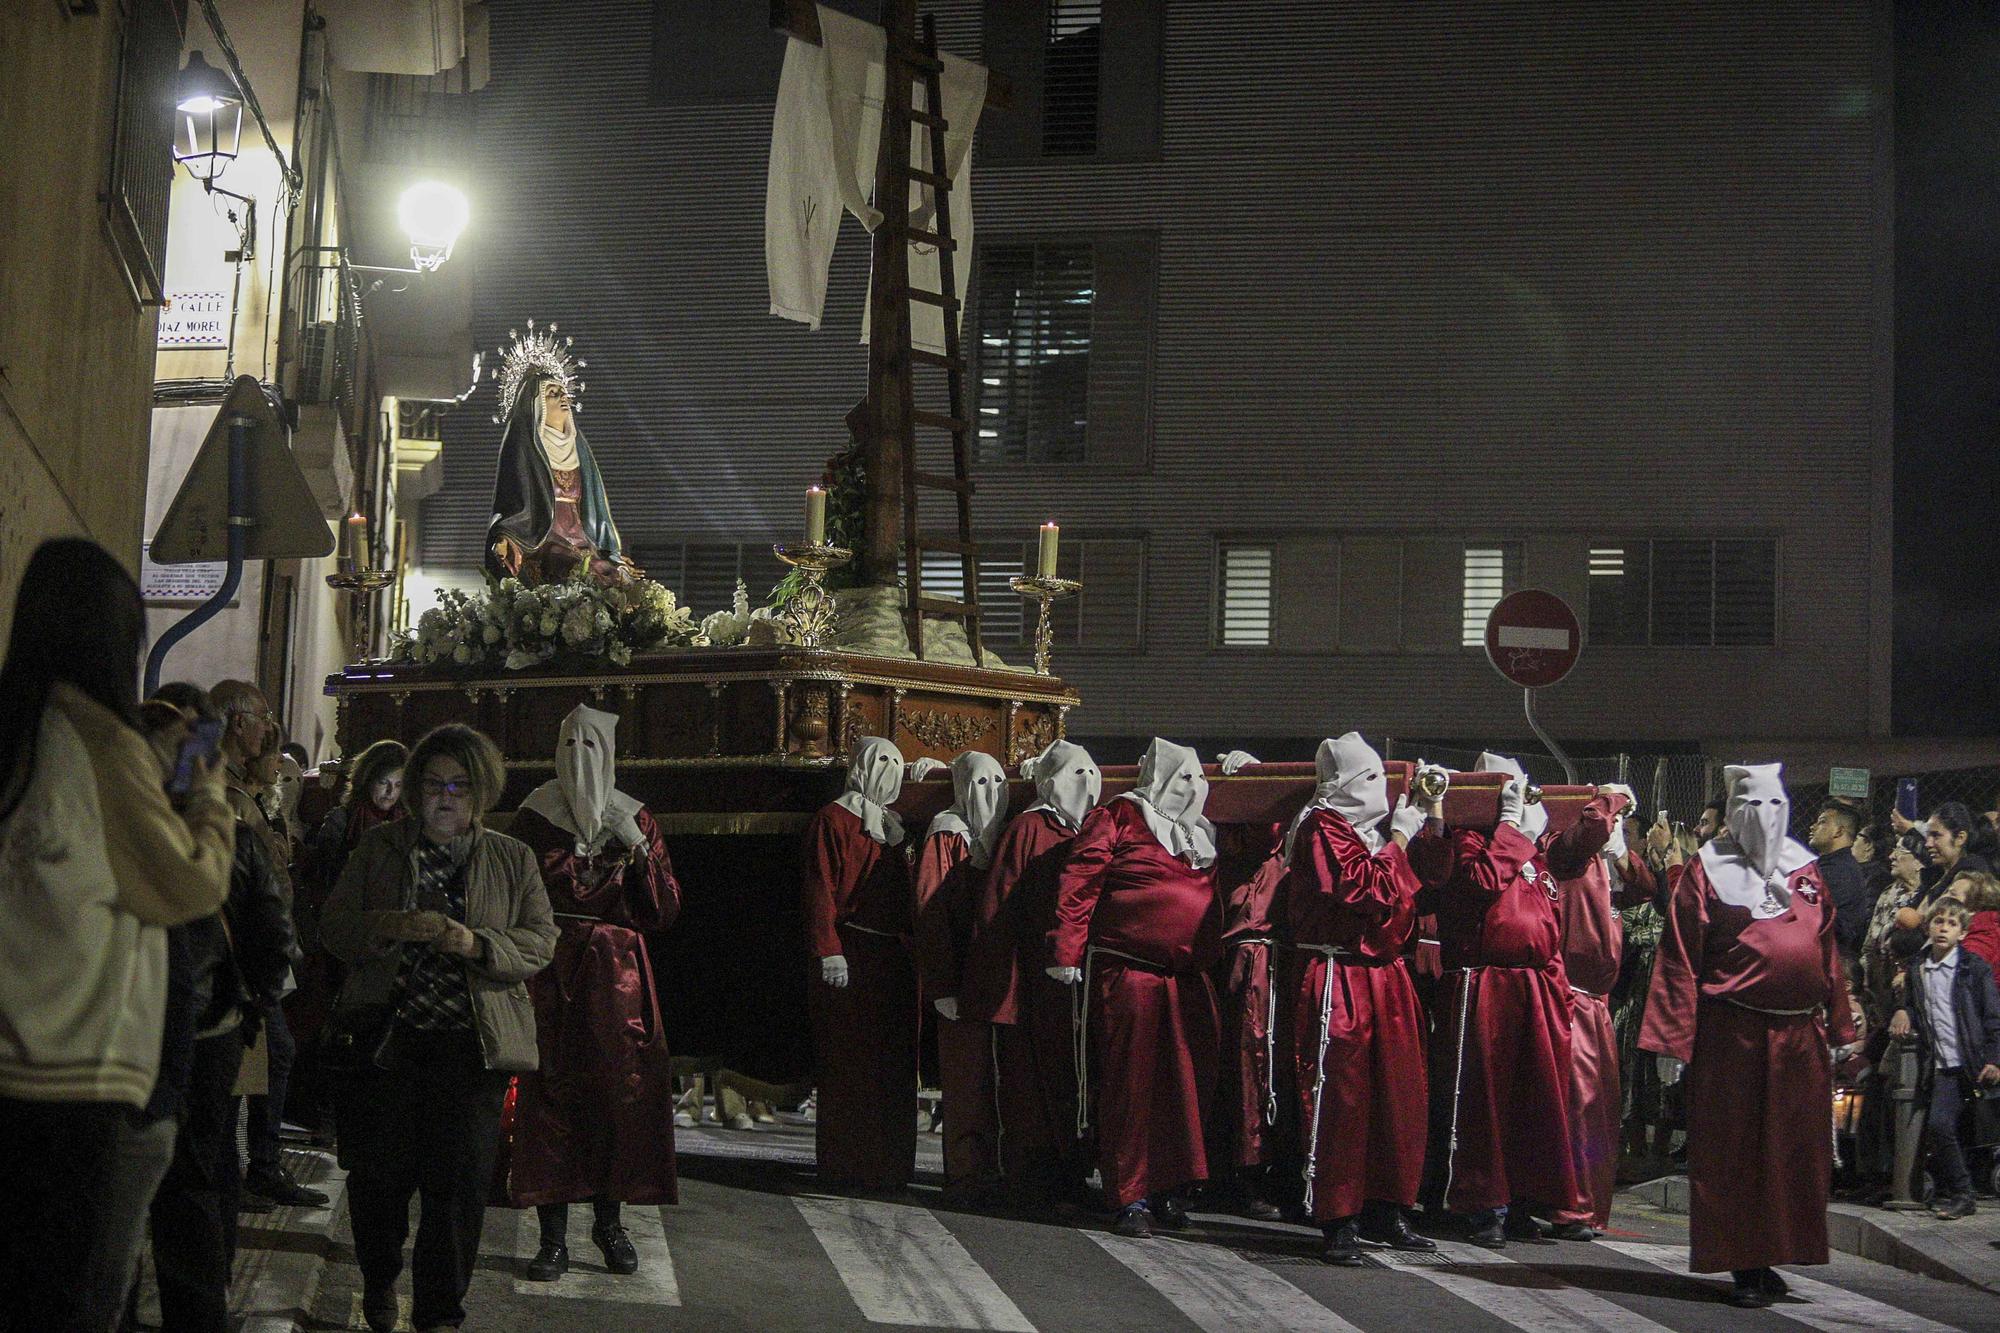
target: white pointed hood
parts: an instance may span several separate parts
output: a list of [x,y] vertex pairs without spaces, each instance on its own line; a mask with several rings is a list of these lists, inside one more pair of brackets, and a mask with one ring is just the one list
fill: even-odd
[[1006,773],[996,758],[979,751],[966,751],[954,757],[949,766],[954,788],[954,805],[933,818],[928,834],[956,832],[966,839],[971,861],[977,868],[986,868],[1006,822],[1008,793]]
[[1038,799],[1027,810],[1048,812],[1073,831],[1079,828],[1083,818],[1101,799],[1103,775],[1085,748],[1064,740],[1057,740],[1024,766],[1024,775],[1035,782]]
[[905,773],[904,759],[897,747],[886,738],[870,736],[864,739],[850,763],[845,792],[833,802],[861,818],[867,837],[886,846],[899,846],[905,835],[901,818],[886,807],[899,796]]
[[1610,863],[1628,856],[1629,844],[1625,834],[1625,821],[1637,807],[1636,794],[1628,784],[1613,783],[1608,785],[1609,789],[1625,797],[1626,805],[1619,813],[1613,816],[1610,837],[1600,854]]
[[1142,756],[1134,790],[1118,798],[1138,803],[1151,832],[1171,853],[1184,859],[1196,870],[1213,865],[1216,855],[1213,825],[1202,815],[1209,785],[1202,771],[1199,755],[1187,747],[1155,737]]
[[1720,901],[1751,910],[1754,916],[1767,917],[1780,915],[1790,903],[1789,876],[1815,859],[1809,850],[1789,836],[1790,802],[1782,781],[1782,764],[1725,766],[1724,777],[1726,794],[1725,831],[1705,846],[1700,853],[1704,869]]
[[1284,858],[1289,863],[1297,830],[1315,809],[1330,810],[1346,818],[1372,852],[1381,850],[1380,822],[1389,812],[1386,775],[1380,754],[1356,731],[1351,731],[1337,738],[1324,739],[1319,745],[1315,760],[1317,783],[1313,797],[1292,821],[1284,842]]
[[531,809],[574,836],[577,855],[596,855],[609,844],[629,848],[643,841],[636,819],[642,803],[615,788],[615,734],[619,716],[578,704],[561,724],[555,761],[556,779],[537,788],[523,802],[523,808]]
[[[1529,780],[1521,764],[1515,759],[1489,751],[1483,751],[1476,761],[1476,771],[1510,774],[1520,780],[1524,796]],[[1542,805],[1524,805],[1520,831],[1531,840],[1538,840],[1547,827],[1548,817],[1546,810]]]

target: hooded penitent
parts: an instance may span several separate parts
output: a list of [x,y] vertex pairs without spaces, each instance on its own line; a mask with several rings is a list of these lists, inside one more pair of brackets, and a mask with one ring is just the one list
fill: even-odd
[[1102,774],[1087,750],[1067,741],[1057,740],[1026,766],[1026,774],[1036,785],[1038,800],[1027,810],[1048,812],[1073,831],[1080,827],[1085,814],[1099,802],[1102,789]]
[[874,841],[891,847],[900,845],[905,835],[901,818],[886,807],[899,796],[905,773],[905,759],[893,743],[883,737],[866,737],[850,763],[845,792],[833,802],[860,818],[867,836]]
[[967,751],[955,756],[949,764],[954,788],[954,805],[934,818],[928,833],[956,832],[965,838],[973,866],[984,869],[990,865],[992,852],[1005,825],[1008,794],[1006,773],[996,759],[982,752]]
[[[1476,762],[1476,771],[1508,774],[1518,779],[1521,784],[1524,798],[1529,781],[1524,769],[1517,760],[1487,750],[1481,753]],[[1524,805],[1520,831],[1531,840],[1537,840],[1546,829],[1548,820],[1547,810],[1539,804]]]
[[1314,810],[1325,809],[1339,814],[1349,822],[1372,852],[1381,850],[1380,822],[1389,812],[1386,775],[1380,754],[1356,730],[1320,742],[1315,759],[1317,783],[1313,797],[1293,820],[1284,842],[1284,858],[1289,863],[1297,830]]
[[1208,787],[1197,753],[1186,747],[1155,737],[1142,756],[1134,790],[1118,798],[1138,803],[1151,832],[1171,853],[1186,860],[1194,869],[1204,869],[1214,863],[1216,852],[1213,827],[1203,814]]
[[555,780],[541,785],[524,800],[523,808],[532,810],[575,837],[577,855],[594,856],[608,845],[629,849],[644,840],[636,820],[642,803],[615,788],[615,734],[618,716],[579,704],[564,720],[559,731]]
[[1706,845],[1700,854],[1705,872],[1720,901],[1751,910],[1754,915],[1765,917],[1781,914],[1790,900],[1788,877],[1815,858],[1807,848],[1789,837],[1790,802],[1783,784],[1781,764],[1726,766],[1724,772],[1727,805],[1725,815],[1726,832]]
[[511,539],[525,554],[543,547],[557,523],[556,470],[577,472],[576,514],[582,537],[602,559],[616,562],[623,554],[622,541],[611,514],[601,473],[573,412],[567,432],[556,432],[546,424],[543,386],[552,377],[538,374],[527,376],[507,413],[495,484],[493,512],[486,539],[485,567],[496,578],[510,575],[494,550],[503,536]]

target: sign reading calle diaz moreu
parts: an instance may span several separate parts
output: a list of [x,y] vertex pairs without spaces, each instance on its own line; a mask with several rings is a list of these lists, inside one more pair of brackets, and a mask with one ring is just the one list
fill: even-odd
[[1575,613],[1564,600],[1546,591],[1531,589],[1512,593],[1495,605],[1488,617],[1485,634],[1485,648],[1492,666],[1512,683],[1530,689],[1551,686],[1564,678],[1577,663],[1581,647],[1581,627]]

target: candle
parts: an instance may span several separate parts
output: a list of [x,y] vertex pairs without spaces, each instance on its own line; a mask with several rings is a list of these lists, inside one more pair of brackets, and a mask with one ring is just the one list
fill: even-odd
[[369,520],[357,510],[346,519],[347,534],[349,541],[349,555],[361,565],[366,566],[369,558],[367,529]]
[[1059,527],[1053,520],[1042,524],[1039,531],[1038,576],[1044,578],[1056,577],[1057,565]]
[[806,489],[806,542],[810,545],[824,544],[825,538],[826,492],[820,485],[812,485]]

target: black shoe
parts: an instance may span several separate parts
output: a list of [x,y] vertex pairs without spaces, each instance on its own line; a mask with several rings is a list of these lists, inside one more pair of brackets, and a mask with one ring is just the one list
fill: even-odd
[[556,1281],[566,1273],[569,1265],[569,1256],[566,1244],[545,1239],[541,1243],[537,1253],[526,1265],[524,1276],[527,1280],[541,1282]]
[[237,1212],[247,1214],[267,1214],[273,1212],[277,1206],[274,1202],[263,1196],[251,1193],[246,1190],[238,1195]]
[[1118,1213],[1112,1228],[1113,1234],[1130,1238],[1148,1238],[1152,1236],[1152,1213],[1144,1202],[1127,1206]]
[[1734,1281],[1731,1290],[1724,1298],[1727,1303],[1735,1307],[1748,1309],[1767,1308],[1771,1303],[1771,1296],[1765,1289],[1762,1282],[1762,1275],[1765,1270],[1745,1270],[1733,1274]]
[[1504,1228],[1507,1239],[1538,1242],[1544,1240],[1548,1234],[1548,1226],[1532,1215],[1520,1210],[1509,1210],[1504,1222]]
[[1501,1218],[1489,1213],[1473,1220],[1472,1229],[1467,1239],[1471,1244],[1492,1250],[1504,1249],[1507,1242],[1507,1230]]
[[1363,1260],[1355,1219],[1349,1218],[1336,1223],[1327,1224],[1325,1231],[1326,1242],[1321,1253],[1321,1260],[1329,1265],[1348,1266],[1362,1266]]
[[1152,1201],[1152,1210],[1154,1218],[1160,1225],[1169,1230],[1177,1231],[1185,1229],[1189,1224],[1189,1217],[1186,1209],[1179,1199],[1171,1195],[1167,1195]]
[[1761,1289],[1769,1296],[1776,1298],[1789,1295],[1789,1287],[1782,1276],[1773,1269],[1767,1267],[1761,1270],[1759,1277]]
[[1957,1220],[1973,1215],[1976,1211],[1976,1202],[1972,1194],[1968,1193],[1963,1195],[1939,1201],[1933,1208],[1934,1215],[1941,1220]]
[[261,1197],[281,1206],[325,1207],[330,1201],[329,1196],[324,1192],[301,1185],[282,1164],[271,1167],[253,1167],[245,1176],[243,1186],[245,1193]]
[[364,1320],[371,1333],[393,1333],[399,1318],[398,1302],[393,1287],[380,1291],[364,1291],[361,1304]]
[[1555,1224],[1549,1233],[1551,1239],[1565,1241],[1588,1242],[1595,1240],[1599,1233],[1587,1223],[1573,1221]]
[[617,1222],[593,1227],[592,1237],[602,1253],[607,1269],[616,1275],[629,1275],[637,1271],[639,1264],[636,1250],[623,1226]]
[[1267,1200],[1253,1195],[1246,1200],[1240,1210],[1243,1216],[1252,1220],[1267,1221],[1280,1221],[1284,1215],[1281,1208]]
[[1372,1217],[1365,1212],[1359,1232],[1361,1238],[1385,1245],[1394,1250],[1412,1252],[1431,1252],[1437,1249],[1436,1242],[1412,1232],[1405,1214],[1400,1208],[1381,1210]]

